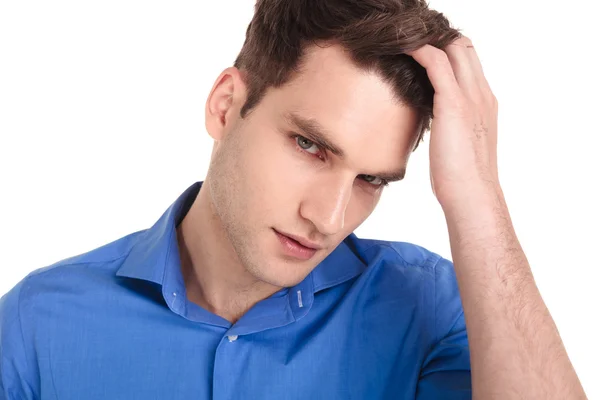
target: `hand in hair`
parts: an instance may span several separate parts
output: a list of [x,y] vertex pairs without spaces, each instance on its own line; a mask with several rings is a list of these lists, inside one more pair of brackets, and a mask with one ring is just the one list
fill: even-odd
[[498,179],[497,164],[497,122],[498,104],[484,76],[480,61],[469,38],[461,37],[442,49],[427,45],[406,53],[424,67],[435,91],[430,143],[430,173],[432,188],[445,213],[454,265],[462,302],[470,350],[472,399],[586,399],[585,394],[552,318],[536,286],[530,266],[516,235]]
[[470,39],[463,36],[446,46],[443,50],[427,44],[416,50],[407,53],[426,69],[428,76],[435,91],[430,142],[430,172],[432,188],[438,200],[444,208],[458,206],[473,198],[472,195],[496,190],[499,186],[497,167],[497,125],[498,103],[484,75],[481,63]]

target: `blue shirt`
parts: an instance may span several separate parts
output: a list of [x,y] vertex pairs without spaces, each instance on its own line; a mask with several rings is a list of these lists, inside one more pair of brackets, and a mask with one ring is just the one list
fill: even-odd
[[234,324],[188,301],[180,268],[176,229],[197,195],[203,182],[197,182],[186,190],[150,229],[135,232],[94,250],[33,271],[0,299],[0,399],[118,400],[149,399],[465,399],[471,398],[470,361],[464,316],[452,262],[415,244],[358,238],[353,232],[297,286],[286,288],[257,303]]

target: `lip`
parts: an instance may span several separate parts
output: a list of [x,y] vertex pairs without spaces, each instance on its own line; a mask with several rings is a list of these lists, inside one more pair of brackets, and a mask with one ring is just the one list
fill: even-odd
[[308,241],[308,240],[301,237],[274,230],[278,233],[294,240],[299,243],[305,247],[312,249],[318,250],[322,248],[323,247],[318,244]]
[[314,256],[318,250],[316,249],[307,247],[299,243],[293,239],[275,230],[274,232],[279,240],[281,247],[282,251],[287,255],[304,261],[308,260]]

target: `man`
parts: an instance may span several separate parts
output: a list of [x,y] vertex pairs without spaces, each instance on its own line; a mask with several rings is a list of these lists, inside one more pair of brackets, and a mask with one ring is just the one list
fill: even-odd
[[[220,73],[205,104],[206,128],[215,142],[207,178],[187,188],[153,227],[31,273],[2,298],[0,306],[0,399],[410,399],[549,399],[586,398],[552,320],[536,288],[531,271],[513,230],[498,178],[496,156],[497,105],[471,41],[449,27],[447,20],[420,1],[339,1],[260,0],[236,64]],[[372,213],[387,183],[403,178],[411,154],[429,128],[432,188],[446,215],[454,263],[415,244],[358,238],[352,232]]]

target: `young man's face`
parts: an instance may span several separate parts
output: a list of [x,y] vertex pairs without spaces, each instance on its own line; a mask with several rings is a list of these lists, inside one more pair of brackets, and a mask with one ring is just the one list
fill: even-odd
[[[371,214],[379,200],[383,189],[377,176],[381,172],[396,172],[405,168],[416,139],[418,125],[416,112],[394,101],[391,87],[375,75],[357,69],[338,46],[325,48],[314,47],[308,52],[302,73],[282,88],[270,88],[260,102],[244,120],[240,119],[239,112],[245,99],[245,87],[237,70],[230,75],[222,74],[215,84],[207,103],[207,129],[216,142],[207,179],[213,201],[213,206],[233,247],[245,269],[259,280],[280,287],[292,286],[303,280],[345,237],[351,233]],[[275,231],[303,237],[322,246],[309,260],[303,260],[286,255]],[[315,121],[326,131],[332,143],[344,152],[343,158],[315,145],[307,134],[292,122],[293,118]]]

